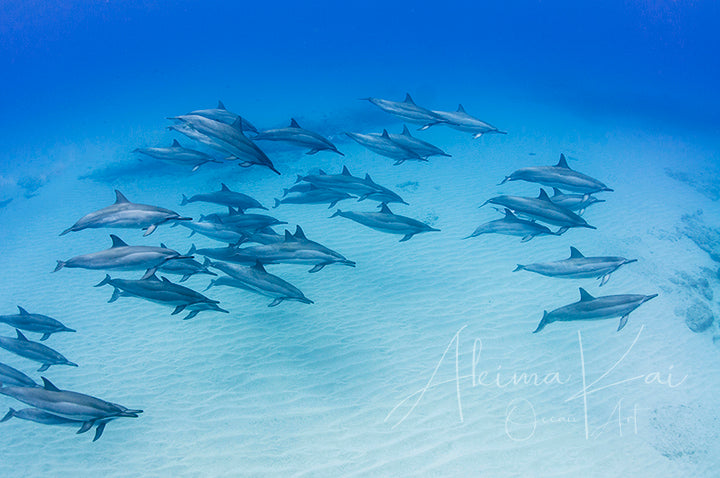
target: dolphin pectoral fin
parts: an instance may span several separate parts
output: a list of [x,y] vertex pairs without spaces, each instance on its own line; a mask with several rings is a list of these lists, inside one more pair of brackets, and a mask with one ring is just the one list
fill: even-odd
[[320,151],[319,149],[312,149],[305,153],[307,155],[313,155]]
[[178,281],[180,282],[184,282],[188,280],[191,276],[193,274],[186,274],[182,276],[182,278]]
[[283,300],[283,298],[276,298],[267,306],[270,307],[274,307],[280,304]]
[[155,267],[153,268],[147,269],[147,270],[140,280],[145,280],[153,276],[157,272],[157,268]]
[[145,234],[144,232],[143,236],[147,236],[153,233],[157,227],[157,225],[156,224],[152,224],[147,228]]
[[40,341],[44,341],[48,339],[51,335],[51,333],[44,333],[40,339]]
[[192,310],[187,316],[182,319],[185,320],[189,320],[193,318],[198,315],[199,311],[195,310]]
[[248,161],[244,161],[244,162],[239,163],[239,166],[246,168],[252,166],[254,163]]
[[624,328],[625,324],[626,325],[628,320],[629,314],[626,315],[621,317],[617,331],[619,331]]
[[568,231],[570,227],[564,226],[559,229],[558,230],[555,234],[556,235],[561,235]]
[[407,241],[412,238],[414,234],[412,232],[411,234],[407,234],[402,238],[398,241],[400,242],[403,242]]
[[606,274],[601,277],[601,282],[599,286],[601,287],[607,283],[610,277],[610,273]]
[[46,364],[48,363],[44,364],[37,370],[39,372],[43,372],[47,370],[50,366],[50,364]]
[[525,236],[524,236],[521,241],[521,243],[524,243],[529,241],[535,237],[534,235],[530,234]]
[[83,422],[83,423],[81,427],[76,433],[76,434],[80,434],[84,433],[88,431],[92,428],[93,424],[93,422],[92,421]]
[[439,121],[435,122],[432,122],[428,123],[417,129],[418,131],[422,131],[426,130],[431,127],[440,123]]
[[176,315],[183,311],[186,307],[186,305],[178,305],[171,314],[172,315]]
[[477,139],[481,137],[484,133],[478,133],[473,136],[473,139]]
[[584,212],[585,212],[585,208],[583,208],[579,210],[578,213],[579,216],[583,216]]
[[323,269],[327,264],[323,264],[325,263],[321,264],[318,264],[316,265],[307,272],[311,273],[315,273]]
[[103,422],[99,424],[98,424],[93,440],[93,442],[97,441],[102,435],[107,424],[107,422]]

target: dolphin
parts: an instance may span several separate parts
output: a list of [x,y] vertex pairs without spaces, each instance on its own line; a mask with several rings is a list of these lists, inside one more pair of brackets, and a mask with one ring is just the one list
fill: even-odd
[[407,160],[428,161],[416,152],[396,142],[391,139],[387,130],[383,130],[382,135],[374,134],[366,134],[345,132],[345,134],[363,146],[381,155],[395,160],[394,165],[399,165]]
[[266,227],[256,232],[248,232],[244,243],[271,244],[279,243],[284,241],[285,237],[279,234],[270,227]]
[[310,148],[306,154],[311,155],[315,154],[320,151],[326,150],[334,152],[342,156],[345,156],[329,140],[315,132],[300,127],[295,119],[291,118],[290,126],[286,128],[272,129],[259,132],[252,140],[282,141],[292,143],[300,146]]
[[31,314],[18,305],[19,314],[7,315],[0,315],[0,322],[5,323],[14,328],[32,332],[42,333],[41,342],[50,337],[51,334],[59,332],[77,332],[67,327],[57,320],[47,316],[39,314]]
[[561,153],[559,162],[553,166],[545,166],[522,168],[505,177],[501,184],[503,184],[508,181],[520,180],[537,183],[547,186],[584,194],[590,194],[602,191],[607,191],[612,192],[613,190],[598,180],[586,175],[573,170],[568,165],[565,156]]
[[250,139],[244,134],[242,124],[242,119],[238,118],[234,123],[230,125],[202,116],[190,114],[169,118],[172,119],[182,121],[199,132],[214,139],[218,143],[222,145],[234,158],[240,160],[240,166],[247,167],[254,165],[259,165],[267,167],[277,174],[280,174],[265,153]]
[[0,383],[11,386],[22,387],[38,387],[39,385],[27,375],[16,369],[7,365],[0,363]]
[[196,233],[203,235],[212,239],[232,245],[241,243],[246,241],[247,235],[242,229],[231,224],[227,224],[203,221],[199,222],[193,222],[180,224],[184,227],[191,230],[190,237]]
[[[387,203],[397,203],[408,204],[399,195],[388,189],[374,182],[368,173],[363,180],[363,178],[352,176],[347,167],[344,165],[341,174],[329,175],[322,170],[317,174],[302,176],[298,175],[296,183],[304,181],[320,189],[328,189],[353,195],[358,196],[360,201],[366,199],[370,199]],[[298,184],[291,189],[294,190]]]
[[231,191],[226,184],[222,183],[219,191],[203,194],[197,194],[188,199],[184,194],[182,198],[181,206],[191,203],[198,202],[206,202],[228,207],[233,207],[242,210],[253,209],[259,209],[268,210],[255,199],[245,194],[237,192]]
[[398,102],[382,99],[369,97],[362,99],[368,101],[377,106],[384,111],[389,113],[411,123],[424,124],[431,122],[441,122],[445,120],[435,113],[429,110],[416,105],[408,92],[403,102]]
[[393,214],[385,202],[380,204],[381,212],[358,212],[348,211],[344,212],[338,209],[331,217],[341,216],[352,220],[358,223],[379,231],[394,234],[398,234],[403,235],[399,242],[403,242],[409,240],[416,234],[440,230],[414,219],[405,216]]
[[438,124],[445,124],[452,128],[460,131],[474,133],[473,139],[477,139],[484,134],[492,133],[503,134],[508,134],[502,131],[490,124],[482,121],[466,113],[461,103],[455,112],[434,111],[432,112],[442,120],[440,121],[429,122],[419,129],[422,131],[432,126]]
[[339,201],[354,197],[347,193],[326,189],[321,189],[311,185],[311,188],[307,191],[299,194],[288,196],[283,199],[275,199],[275,209],[281,204],[320,204],[329,203],[329,208],[334,207]]
[[[73,427],[79,427],[82,429],[84,422],[80,420],[75,420],[66,418],[35,408],[28,408],[16,410],[11,407],[4,417],[0,419],[0,423],[4,422],[14,417],[20,419],[34,422],[46,425],[53,425]],[[98,440],[103,434],[105,426],[110,419],[105,420],[98,420],[94,423],[97,425],[95,436],[93,442]]]
[[19,329],[16,329],[17,338],[13,338],[0,336],[0,347],[20,356],[43,364],[38,370],[40,373],[46,370],[52,365],[66,365],[78,367],[78,365],[68,360],[62,355],[53,349],[42,344],[28,340]]
[[173,140],[172,145],[168,148],[136,148],[133,152],[143,154],[154,158],[160,160],[183,165],[188,165],[192,166],[192,172],[196,171],[201,166],[209,162],[222,163],[208,154],[198,151],[182,147],[177,140]]
[[118,404],[80,393],[59,389],[46,378],[42,377],[44,387],[30,388],[7,386],[0,387],[0,394],[8,396],[40,410],[65,419],[81,422],[82,426],[77,433],[84,433],[94,426],[97,428],[94,441],[100,438],[108,421],[123,417],[137,418],[144,410],[132,410]]
[[279,304],[284,300],[293,300],[308,304],[314,304],[312,300],[306,298],[302,292],[291,284],[284,280],[267,272],[261,262],[257,261],[253,266],[244,266],[219,262],[210,264],[210,267],[220,270],[230,277],[221,277],[212,281],[206,290],[214,286],[223,285],[239,288],[269,297],[274,299],[267,307],[273,307]]
[[561,307],[550,312],[544,311],[543,317],[536,329],[533,333],[537,333],[550,323],[560,321],[593,320],[600,320],[621,317],[617,331],[621,330],[626,324],[630,313],[644,303],[656,297],[658,294],[646,295],[631,294],[604,296],[595,298],[582,288],[580,288],[580,301]]
[[12,202],[13,198],[11,198],[4,200],[0,201],[0,208],[4,208],[5,207],[11,202]]
[[66,261],[58,260],[54,273],[63,268],[79,268],[95,270],[121,270],[130,271],[155,269],[169,260],[193,258],[189,256],[183,256],[174,250],[163,247],[139,246],[129,246],[117,236],[111,234],[112,245],[110,249],[74,257]]
[[160,280],[154,273],[138,280],[113,279],[108,275],[94,287],[98,287],[108,284],[115,288],[109,302],[113,302],[122,296],[135,297],[175,308],[171,315],[177,314],[187,309],[189,313],[183,320],[193,319],[201,310],[212,310],[225,313],[229,313],[217,305],[220,301],[213,300],[189,288],[173,283],[164,277]]
[[411,150],[418,154],[422,158],[426,159],[430,156],[440,156],[451,157],[451,155],[446,153],[439,148],[429,143],[412,136],[406,125],[404,125],[402,134],[389,134],[390,139],[401,146]]
[[564,260],[546,263],[539,263],[524,265],[519,264],[514,271],[525,270],[537,273],[548,277],[569,278],[587,278],[594,277],[601,280],[600,286],[604,285],[610,279],[610,274],[614,272],[622,266],[637,261],[637,259],[626,259],[622,257],[586,257],[575,248],[571,247],[570,257]]
[[477,227],[473,233],[465,239],[477,236],[483,234],[493,233],[517,236],[523,237],[521,242],[526,242],[537,236],[544,235],[559,235],[562,233],[555,233],[545,226],[532,221],[525,220],[517,218],[509,209],[505,209],[505,218],[488,222]]
[[605,200],[599,199],[588,193],[582,194],[566,194],[556,188],[553,188],[553,196],[550,197],[550,200],[557,205],[573,211],[578,211],[577,214],[582,216],[587,208],[591,205],[596,203],[605,202]]
[[[203,264],[191,258],[186,258],[184,259],[180,259],[167,261],[158,267],[158,271],[170,274],[174,274],[182,276],[179,282],[184,282],[192,276],[196,274],[207,274],[213,276],[218,275],[208,269],[208,258]],[[195,249],[193,245],[185,256],[190,257],[195,253]],[[165,247],[163,243],[160,247]]]
[[144,236],[151,234],[159,225],[168,222],[192,220],[188,217],[182,217],[174,211],[154,206],[132,203],[119,191],[115,189],[116,199],[114,204],[86,215],[77,221],[74,225],[60,233],[61,236],[73,231],[78,231],[90,228],[140,228],[146,231]]
[[240,248],[235,247],[198,249],[196,253],[221,261],[250,265],[256,264],[259,260],[262,264],[275,264],[284,263],[313,265],[309,272],[314,273],[331,264],[340,264],[355,267],[355,262],[348,260],[340,254],[314,241],[307,239],[301,227],[296,225],[296,233],[292,234],[286,230],[284,240],[280,242]]
[[204,134],[196,130],[187,124],[183,123],[167,126],[167,130],[175,131],[180,133],[191,139],[216,150],[224,154],[228,154],[227,149],[219,142],[211,137]]
[[[187,114],[190,115],[194,115],[201,116],[231,125],[236,122],[240,116],[226,109],[222,101],[218,101],[218,107],[213,109],[196,110]],[[242,125],[244,131],[249,131],[256,134],[258,132],[257,128],[246,119],[241,117]]]
[[581,227],[595,229],[597,228],[590,225],[581,217],[569,210],[554,204],[543,189],[540,189],[540,193],[538,197],[534,198],[504,195],[495,197],[486,201],[481,207],[488,203],[495,204],[514,211],[518,214],[542,221],[554,225],[560,226],[560,233],[564,232],[568,229],[574,227]]
[[239,230],[255,232],[270,226],[287,224],[287,222],[279,220],[271,216],[259,214],[248,214],[244,213],[240,210],[234,210],[230,207],[230,212],[226,215],[217,213],[201,216],[200,222],[213,223],[235,228]]

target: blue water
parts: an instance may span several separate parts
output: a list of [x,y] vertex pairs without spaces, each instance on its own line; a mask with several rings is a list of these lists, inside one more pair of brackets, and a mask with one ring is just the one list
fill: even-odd
[[[99,442],[70,430],[13,419],[0,424],[0,476],[620,476],[716,476],[718,436],[718,323],[697,334],[686,325],[688,310],[699,304],[717,316],[720,199],[718,63],[720,8],[716,2],[366,2],[344,6],[330,2],[105,2],[10,2],[0,3],[0,132],[0,314],[14,314],[16,305],[57,318],[79,332],[52,336],[46,343],[80,365],[36,372],[37,364],[0,349],[0,360],[39,380],[42,374],[59,386],[144,410],[142,417],[111,422]],[[319,168],[337,174],[344,166],[398,192],[410,205],[391,205],[392,212],[416,218],[442,230],[403,241],[338,217],[323,205],[283,205],[269,213],[356,262],[358,267],[329,266],[314,275],[298,264],[267,266],[270,271],[300,288],[315,304],[288,302],[268,309],[266,298],[221,287],[206,292],[231,314],[204,313],[185,323],[166,307],[127,297],[109,304],[110,288],[92,288],[105,273],[75,269],[50,274],[56,260],[108,248],[112,232],[131,244],[214,247],[219,243],[164,224],[146,238],[140,230],[96,229],[57,236],[83,215],[111,204],[118,188],[132,201],[166,207],[193,217],[220,209],[208,204],[179,205],[181,195],[217,190],[222,181],[270,206],[297,177]],[[218,100],[262,129],[286,126],[291,119],[330,138],[346,156],[323,152],[308,157],[301,148],[259,142],[283,175],[230,163],[205,165],[195,172],[133,155],[134,148],[192,142],[166,129],[172,116],[214,106]],[[516,182],[498,186],[503,177],[520,167],[555,164],[563,151],[571,167],[602,180],[614,189],[583,215],[597,230],[573,229],[561,236],[532,239],[488,235],[462,241],[480,224],[500,217],[482,202],[499,194],[537,195],[536,184]],[[343,131],[400,133],[404,122],[358,99],[369,96],[401,101],[408,91],[422,107],[454,111],[460,102],[468,112],[509,133],[479,137],[439,126],[414,134],[453,155],[397,165],[346,138]],[[552,324],[540,334],[532,334],[544,312],[578,300],[578,286],[595,295],[660,294],[631,314],[627,327],[616,333],[617,320]],[[618,270],[602,289],[594,279],[560,280],[512,270],[516,264],[566,259],[571,245],[588,255],[618,255],[639,260]],[[370,211],[376,203],[343,201],[340,209]],[[202,292],[209,279],[197,275],[184,284]],[[512,382],[522,374],[537,374],[542,383]],[[0,408],[24,406],[8,397],[0,397]],[[4,337],[15,332],[1,323]]]

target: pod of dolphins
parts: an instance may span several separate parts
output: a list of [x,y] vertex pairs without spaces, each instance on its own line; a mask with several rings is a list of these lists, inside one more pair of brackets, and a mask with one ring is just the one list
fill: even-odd
[[[201,274],[213,276],[205,291],[223,286],[271,298],[268,308],[288,301],[315,304],[300,289],[265,269],[278,263],[306,265],[313,274],[332,264],[356,267],[356,262],[308,237],[300,225],[281,234],[272,228],[289,223],[266,214],[248,213],[249,209],[268,210],[262,203],[250,196],[232,190],[223,182],[219,190],[182,197],[180,206],[196,203],[211,204],[227,208],[221,212],[209,211],[195,220],[166,208],[131,202],[117,189],[114,204],[84,215],[59,235],[95,228],[121,228],[142,230],[147,237],[161,225],[181,226],[218,242],[224,247],[198,248],[193,244],[185,255],[166,246],[130,245],[112,233],[110,248],[57,261],[55,270],[79,268],[106,272],[105,277],[95,287],[110,285],[113,290],[109,303],[121,297],[133,297],[172,308],[171,316],[185,312],[184,320],[192,319],[202,312],[230,313],[216,300],[158,274],[180,275],[179,283]],[[169,127],[223,156],[184,147],[175,139],[170,147],[138,148],[134,152],[197,170],[203,164],[236,160],[241,167],[260,166],[281,174],[255,141],[281,141],[304,149],[308,156],[324,151],[344,156],[327,137],[301,127],[294,118],[288,127],[260,131],[244,117],[231,112],[220,101],[217,108],[194,111],[169,118],[177,122]],[[522,180],[553,189],[552,197],[541,187],[538,197],[496,196],[483,203],[497,206],[505,217],[480,225],[468,238],[490,233],[518,236],[525,242],[541,235],[558,236],[573,228],[596,229],[582,217],[590,205],[604,201],[592,195],[612,190],[600,181],[570,168],[563,154],[556,165],[527,167],[513,172],[500,183]],[[388,204],[409,205],[397,193],[373,181],[369,174],[354,177],[345,165],[340,173],[328,174],[322,170],[297,177],[296,183],[283,190],[282,198],[275,198],[274,208],[294,204],[328,204],[331,209],[339,202],[351,199],[377,201],[378,210],[362,211],[336,210],[330,217],[342,217],[376,231],[399,236],[402,243],[418,234],[441,231],[419,220],[392,212]],[[32,407],[18,410],[11,408],[0,422],[15,418],[48,425],[75,426],[80,434],[96,427],[94,441],[101,437],[108,422],[123,417],[136,418],[143,412],[81,393],[59,389],[44,376],[41,385],[15,368],[0,363],[0,392]],[[15,329],[16,337],[0,337],[0,348],[41,364],[39,373],[54,365],[79,366],[48,346],[28,339],[22,331],[41,334],[40,342],[59,332],[76,332],[59,321],[18,307],[19,314],[0,315],[0,321]],[[594,297],[580,287],[580,301],[544,313],[535,334],[554,322],[620,318],[619,331],[626,325],[629,313],[657,295],[626,294]],[[420,132],[438,124],[473,134],[474,139],[489,133],[507,134],[497,128],[466,113],[461,104],[454,113],[419,107],[408,94],[403,102],[374,98],[365,98],[384,111],[420,127]],[[515,271],[530,271],[547,277],[573,279],[597,278],[603,287],[618,268],[637,260],[620,257],[586,257],[572,246],[569,258],[552,262],[518,265]],[[414,137],[405,125],[401,134],[349,133],[345,134],[374,153],[394,159],[396,166],[410,160],[427,162],[430,156],[451,156],[438,147]],[[116,271],[142,271],[140,278],[130,279],[110,276]]]

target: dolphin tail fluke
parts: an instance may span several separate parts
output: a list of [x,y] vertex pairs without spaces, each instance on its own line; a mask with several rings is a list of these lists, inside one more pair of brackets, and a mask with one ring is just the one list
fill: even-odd
[[0,418],[0,423],[4,422],[15,416],[16,410],[12,408],[9,408],[9,410],[6,414],[1,420]]
[[107,422],[103,422],[99,424],[98,424],[93,440],[93,442],[97,441],[102,435],[106,426]]
[[544,314],[539,324],[535,330],[534,329],[533,333],[537,333],[539,332],[549,323],[547,319],[548,313],[547,311],[544,311]]
[[335,216],[340,216],[342,212],[341,210],[337,209],[335,213],[330,216],[330,218],[337,217]]
[[276,198],[274,198],[275,203],[273,207],[274,208],[275,208],[279,207],[281,203],[280,199]]
[[186,205],[190,202],[185,194],[182,194],[182,200],[180,204],[182,206]]
[[216,282],[216,280],[211,280],[209,284],[203,292],[207,291],[208,290],[214,286]]
[[57,260],[57,264],[55,269],[51,272],[56,272],[65,267],[66,263],[67,262],[63,261]]
[[517,267],[512,271],[514,272],[521,271],[519,270],[524,270],[525,266],[520,264],[517,264]]
[[294,184],[296,184],[303,181],[304,180],[302,176],[298,174],[297,177],[297,178]]
[[109,274],[106,274],[105,278],[99,283],[94,286],[95,287],[100,287],[107,284],[111,281],[111,278]]

